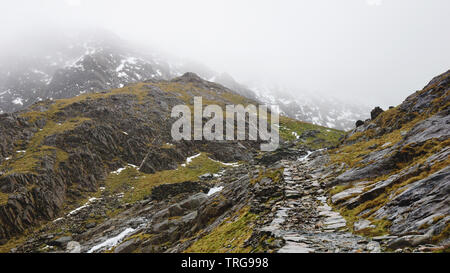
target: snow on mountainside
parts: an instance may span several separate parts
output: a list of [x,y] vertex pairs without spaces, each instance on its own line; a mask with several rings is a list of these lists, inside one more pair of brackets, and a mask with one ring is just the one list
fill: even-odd
[[293,92],[288,89],[279,87],[269,87],[262,85],[251,88],[256,94],[256,98],[260,101],[267,103],[279,105],[281,112],[289,117],[319,125],[331,128],[346,130],[353,129],[357,120],[365,120],[369,118],[370,107],[363,105],[354,104],[332,97],[319,96],[305,92]]
[[51,34],[47,39],[42,38],[36,43],[33,51],[23,51],[19,49],[9,53],[5,57],[1,57],[0,68],[0,113],[18,111],[40,100],[73,97],[81,94],[122,87],[128,84],[153,79],[158,80],[163,79],[167,80],[181,75],[187,72],[194,72],[203,78],[223,85],[249,98],[258,100],[264,103],[279,104],[281,112],[290,117],[320,125],[334,128],[348,130],[353,128],[356,120],[366,118],[362,113],[368,113],[368,108],[355,106],[334,99],[316,98],[305,94],[301,96],[295,95],[295,97],[275,88],[249,88],[237,82],[229,75],[225,73],[220,74],[201,64],[172,57],[146,48],[131,44],[108,32],[96,30],[65,33],[60,32]]

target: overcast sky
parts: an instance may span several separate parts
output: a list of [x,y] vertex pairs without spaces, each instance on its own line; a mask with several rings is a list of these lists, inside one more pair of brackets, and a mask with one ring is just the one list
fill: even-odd
[[226,71],[242,82],[262,81],[312,91],[383,106],[399,104],[406,96],[423,87],[433,77],[449,69],[450,59],[450,0],[188,0],[9,0],[1,0],[0,30],[5,41],[10,35],[23,28],[36,30],[43,25],[69,25],[102,27],[113,31],[127,40],[149,43],[178,56],[196,60],[220,72]]

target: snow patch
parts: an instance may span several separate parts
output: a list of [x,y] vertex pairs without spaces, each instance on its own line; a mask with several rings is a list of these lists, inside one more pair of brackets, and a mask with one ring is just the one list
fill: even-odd
[[191,163],[192,160],[200,156],[201,154],[200,152],[199,154],[189,157],[186,159],[186,163],[181,165],[182,167],[186,167],[187,165]]
[[84,205],[77,208],[68,213],[67,216],[70,216],[75,214],[81,210],[90,206],[92,202],[93,203],[96,199],[97,201],[97,198],[93,197],[89,199]]
[[299,160],[296,161],[305,161],[312,153],[313,152],[309,151],[308,150],[307,155],[304,156],[297,159]]
[[18,105],[23,105],[23,99],[21,98],[17,98],[13,100],[12,103]]
[[237,167],[240,165],[240,164],[236,162],[234,163],[227,163],[216,160],[213,159],[208,157],[210,160],[221,164],[226,166]]
[[135,229],[131,228],[126,228],[126,229],[116,236],[108,239],[102,243],[96,245],[89,250],[88,253],[92,253],[95,251],[102,250],[104,249],[109,250],[113,247],[117,245],[119,243],[128,235],[135,231]]
[[136,169],[139,168],[135,165],[131,164],[127,164],[127,166],[123,167],[120,168],[115,171],[112,171],[111,174],[115,174],[117,175],[121,173],[123,171],[129,167],[131,167]]
[[223,190],[223,186],[219,186],[221,187],[215,187],[211,188],[207,194],[209,196],[213,195],[215,193],[219,192]]

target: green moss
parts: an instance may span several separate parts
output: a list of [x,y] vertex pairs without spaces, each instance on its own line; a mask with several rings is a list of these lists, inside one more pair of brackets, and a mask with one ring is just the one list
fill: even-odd
[[338,130],[303,122],[293,119],[287,117],[281,116],[280,119],[280,130],[279,128],[280,137],[285,140],[292,141],[297,140],[297,136],[300,136],[304,133],[310,131],[317,131],[316,137],[311,137],[301,140],[303,145],[305,145],[311,148],[316,149],[335,146],[339,143],[339,139],[344,135],[344,132]]
[[245,208],[239,212],[235,219],[228,219],[215,229],[206,235],[194,242],[185,252],[190,253],[247,253],[251,251],[251,247],[244,247],[243,244],[251,235],[253,231],[253,226],[257,218],[256,215],[249,212],[249,208]]
[[0,193],[0,206],[2,206],[6,204],[8,200],[9,196],[8,194],[1,192]]

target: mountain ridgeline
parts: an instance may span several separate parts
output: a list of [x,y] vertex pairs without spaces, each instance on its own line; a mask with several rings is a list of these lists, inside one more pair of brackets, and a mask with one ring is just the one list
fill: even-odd
[[[364,119],[368,111],[366,108],[333,98],[315,98],[305,93],[303,96],[294,98],[281,90],[261,85],[251,89],[236,81],[228,73],[218,73],[202,64],[170,56],[166,54],[124,41],[112,33],[101,30],[85,31],[79,30],[67,33],[51,32],[43,39],[18,41],[13,47],[17,50],[5,53],[6,57],[0,57],[0,113],[9,113],[23,109],[40,100],[69,98],[82,94],[116,88],[150,79],[161,80],[169,80],[182,75],[187,72],[194,72],[202,78],[223,85],[248,98],[256,100],[266,104],[277,104],[284,115],[296,119],[324,126],[344,130],[349,130],[356,119]],[[33,49],[21,50],[22,44],[33,44]]]

